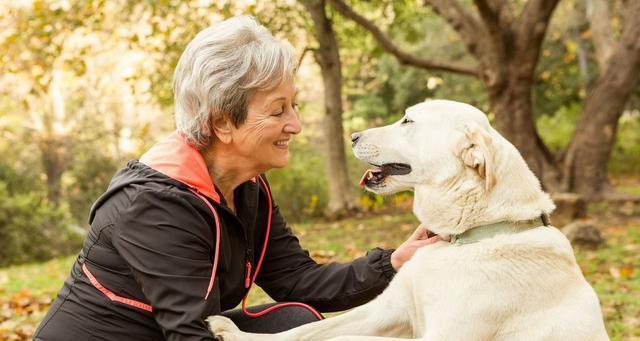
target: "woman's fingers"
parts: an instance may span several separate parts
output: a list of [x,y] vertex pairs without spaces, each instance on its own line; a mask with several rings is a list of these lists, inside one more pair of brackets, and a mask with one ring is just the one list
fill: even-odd
[[428,236],[429,231],[421,225],[419,226],[418,226],[409,239],[414,240],[419,240],[426,239]]
[[434,236],[428,238],[424,240],[426,246],[427,245],[432,244],[438,242],[438,241],[442,241],[443,239],[442,237],[438,235],[434,235]]

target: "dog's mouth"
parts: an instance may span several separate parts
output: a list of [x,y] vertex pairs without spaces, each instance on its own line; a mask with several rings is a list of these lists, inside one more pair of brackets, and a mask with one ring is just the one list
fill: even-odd
[[363,175],[360,181],[360,187],[375,187],[383,183],[385,179],[389,176],[398,175],[405,175],[411,173],[411,166],[407,164],[401,163],[386,163],[388,164],[379,165],[371,164],[377,168],[372,169],[368,169]]

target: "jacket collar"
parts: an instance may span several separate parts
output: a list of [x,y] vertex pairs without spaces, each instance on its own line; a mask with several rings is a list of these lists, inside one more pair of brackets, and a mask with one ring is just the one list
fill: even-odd
[[177,132],[174,132],[167,137],[157,143],[141,156],[139,161],[144,164],[198,191],[218,204],[220,203],[220,197],[216,190],[209,174],[207,166],[201,153],[187,142],[185,138]]

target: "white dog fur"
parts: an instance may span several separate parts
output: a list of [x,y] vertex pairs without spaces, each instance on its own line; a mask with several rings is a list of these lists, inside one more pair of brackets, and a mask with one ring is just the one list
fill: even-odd
[[[541,226],[523,232],[498,235],[471,244],[457,245],[442,241],[422,248],[403,266],[385,291],[372,301],[339,316],[312,323],[277,334],[251,334],[240,331],[230,320],[220,316],[212,316],[208,320],[212,332],[226,341],[272,340],[276,341],[299,340],[478,340],[608,340],[597,296],[581,273],[568,240],[554,227]],[[387,177],[382,185],[367,189],[377,193],[388,194],[403,190],[415,191],[413,211],[423,225],[442,236],[461,233],[473,227],[497,222],[528,220],[553,211],[554,205],[515,147],[494,130],[483,113],[472,106],[452,101],[432,100],[407,108],[405,117],[394,124],[364,131],[353,148],[356,157],[372,164],[405,163],[413,167],[410,174]]]

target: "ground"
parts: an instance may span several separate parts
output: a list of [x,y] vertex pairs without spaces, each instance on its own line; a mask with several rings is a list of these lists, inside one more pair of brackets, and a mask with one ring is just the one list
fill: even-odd
[[[586,278],[594,287],[599,296],[608,331],[612,340],[640,340],[640,205],[626,202],[592,204],[589,208],[589,216],[606,238],[606,244],[595,250],[576,249],[576,256]],[[294,232],[299,236],[304,247],[310,250],[313,257],[320,262],[346,261],[363,254],[371,247],[395,247],[410,235],[417,225],[415,218],[405,209],[400,209],[396,212],[377,213],[334,222],[318,222],[293,225]],[[28,340],[68,274],[75,255],[38,264],[22,265],[0,269],[0,340]],[[250,294],[249,305],[266,302],[270,299],[257,288]]]

